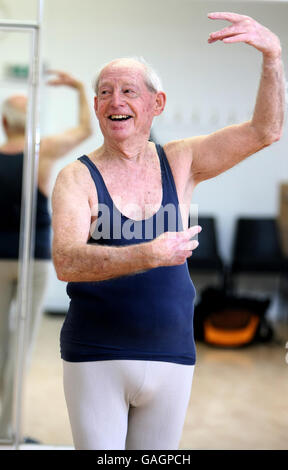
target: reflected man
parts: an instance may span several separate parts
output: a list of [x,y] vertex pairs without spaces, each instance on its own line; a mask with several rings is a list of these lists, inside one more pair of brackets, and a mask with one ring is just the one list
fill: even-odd
[[[15,315],[13,315],[13,306],[16,298],[18,275],[18,260],[21,206],[22,176],[26,121],[27,97],[23,95],[13,95],[5,100],[2,107],[2,124],[7,139],[0,147],[0,303],[0,396],[1,400],[0,423],[0,438],[11,438],[11,430],[13,386],[13,376],[15,352],[12,339],[15,334]],[[62,157],[91,135],[90,111],[83,84],[67,73],[56,71],[50,71],[55,75],[47,84],[54,86],[66,86],[77,91],[78,97],[78,122],[74,127],[55,135],[43,137],[40,143],[38,173],[36,224],[35,243],[33,270],[33,288],[31,304],[30,324],[27,329],[27,338],[28,354],[31,355],[31,349],[37,330],[41,316],[47,283],[48,269],[51,262],[51,248],[50,243],[51,223],[49,209],[49,195],[53,168],[58,159]]]

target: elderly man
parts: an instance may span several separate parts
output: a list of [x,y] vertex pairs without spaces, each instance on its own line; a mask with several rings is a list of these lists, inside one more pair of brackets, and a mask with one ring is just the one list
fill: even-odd
[[[13,372],[15,352],[13,353],[13,344],[11,337],[11,306],[15,300],[18,276],[18,259],[20,226],[23,155],[25,144],[25,134],[27,97],[22,95],[13,95],[5,100],[2,107],[2,122],[7,141],[0,146],[0,207],[1,211],[0,228],[0,363],[1,393],[0,438],[11,438],[11,421],[13,390]],[[54,86],[65,86],[77,91],[79,104],[77,124],[61,133],[41,138],[40,144],[38,177],[35,246],[35,261],[33,267],[33,290],[32,294],[31,323],[28,328],[28,335],[29,355],[31,355],[31,346],[37,330],[41,315],[49,267],[51,262],[51,220],[48,204],[51,188],[51,180],[53,168],[58,159],[62,157],[92,134],[90,112],[83,84],[67,73],[56,71],[49,71],[55,76],[47,84]]]
[[[186,260],[199,243],[193,237],[202,229],[197,226],[188,228],[188,213],[193,190],[197,184],[222,172],[280,138],[284,107],[283,77],[280,41],[274,34],[251,18],[233,13],[212,13],[209,18],[230,20],[231,25],[210,35],[208,42],[246,42],[263,53],[263,68],[257,101],[252,119],[242,124],[228,127],[209,135],[169,142],[163,147],[148,141],[153,118],[163,112],[166,98],[153,71],[146,65],[136,60],[120,59],[111,62],[102,69],[96,81],[95,111],[105,140],[102,146],[67,166],[58,175],[53,196],[53,223],[54,231],[53,256],[58,278],[68,282],[67,292],[71,299],[69,310],[61,332],[61,351],[64,367],[64,387],[73,437],[76,449],[176,449],[179,444],[189,398],[195,361],[195,347],[193,337],[193,303],[195,291],[188,273]],[[167,207],[175,209],[173,218]]]

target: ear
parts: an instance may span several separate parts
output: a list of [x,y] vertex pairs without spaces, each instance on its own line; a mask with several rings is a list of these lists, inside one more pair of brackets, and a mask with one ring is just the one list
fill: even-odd
[[94,98],[94,108],[96,116],[98,117],[98,98],[96,95]]
[[2,116],[2,125],[5,130],[6,131],[8,127],[8,123],[6,117]]
[[161,91],[162,92],[157,92],[155,101],[154,114],[155,116],[160,115],[163,111],[165,107],[166,101],[166,95],[165,93]]

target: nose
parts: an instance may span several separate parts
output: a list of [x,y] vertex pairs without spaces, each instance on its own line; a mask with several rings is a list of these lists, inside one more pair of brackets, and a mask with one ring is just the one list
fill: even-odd
[[115,107],[117,107],[122,104],[123,104],[123,95],[120,90],[113,90],[113,93],[111,95],[111,99],[110,104]]

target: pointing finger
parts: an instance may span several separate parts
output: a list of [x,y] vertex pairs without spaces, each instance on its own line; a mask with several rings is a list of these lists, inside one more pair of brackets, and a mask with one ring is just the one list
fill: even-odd
[[183,233],[185,238],[190,239],[191,239],[196,235],[201,232],[202,228],[201,226],[197,225],[190,227],[186,230]]
[[187,245],[187,250],[190,251],[194,250],[195,249],[199,246],[199,242],[196,240],[192,240],[191,242],[190,240],[188,247]]
[[236,13],[226,12],[212,12],[207,15],[209,19],[213,19],[226,20],[233,22],[242,21],[240,20],[244,19],[249,17],[246,15],[241,15]]
[[209,37],[213,38],[217,38],[228,35],[238,34],[246,31],[243,26],[239,25],[231,25],[229,26],[224,28],[220,30],[213,32],[210,33]]
[[236,35],[229,37],[223,39],[223,42],[226,43],[246,42],[248,42],[250,39],[251,41],[251,36],[243,33],[243,34]]

